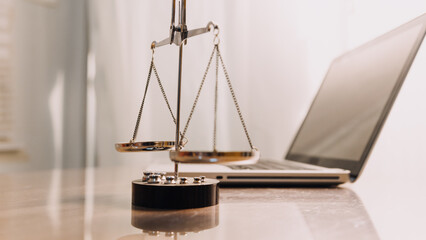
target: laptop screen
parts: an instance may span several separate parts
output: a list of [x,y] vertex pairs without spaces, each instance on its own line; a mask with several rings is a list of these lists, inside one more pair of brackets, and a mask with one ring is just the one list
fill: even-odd
[[330,67],[326,76],[295,139],[286,157],[288,159],[329,167],[336,167],[350,170],[353,180],[358,176],[370,151],[405,77],[424,36],[425,30],[426,15],[417,19],[362,46],[343,55],[335,60]]

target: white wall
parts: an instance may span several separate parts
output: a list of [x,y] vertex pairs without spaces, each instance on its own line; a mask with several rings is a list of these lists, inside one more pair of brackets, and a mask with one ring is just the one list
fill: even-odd
[[44,1],[32,1],[16,0],[14,4],[14,42],[15,54],[14,75],[16,82],[16,113],[17,139],[20,146],[20,153],[16,154],[18,158],[0,162],[0,171],[24,169],[37,169],[63,167],[79,167],[84,166],[85,158],[85,145],[86,57],[86,35],[85,0],[68,0],[48,1],[52,4],[39,4]]

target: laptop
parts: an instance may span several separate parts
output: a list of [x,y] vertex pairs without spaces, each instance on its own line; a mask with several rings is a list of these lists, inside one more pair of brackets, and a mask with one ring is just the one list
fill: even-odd
[[[426,14],[425,14],[359,47],[340,56],[332,62],[320,88],[286,155],[285,160],[273,161],[262,160],[252,165],[228,165],[180,164],[180,176],[194,177],[200,175],[220,180],[221,184],[248,184],[253,185],[262,184],[299,185],[336,185],[348,182],[353,182],[359,177],[389,112],[423,40],[426,29]],[[150,169],[161,170],[154,167]]]

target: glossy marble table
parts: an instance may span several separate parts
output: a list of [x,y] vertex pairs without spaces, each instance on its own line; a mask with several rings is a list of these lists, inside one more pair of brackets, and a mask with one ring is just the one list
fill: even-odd
[[[220,202],[218,206],[198,209],[182,210],[156,211],[144,209],[131,209],[131,180],[139,178],[139,170],[124,168],[113,168],[93,169],[84,169],[41,171],[0,174],[0,239],[119,239],[123,240],[142,239],[381,239],[375,224],[353,186],[357,184],[348,184],[338,188],[220,188]],[[386,231],[400,231],[397,229],[379,229],[384,236],[392,236]],[[389,208],[388,218],[396,217]],[[411,219],[400,219],[402,224]]]

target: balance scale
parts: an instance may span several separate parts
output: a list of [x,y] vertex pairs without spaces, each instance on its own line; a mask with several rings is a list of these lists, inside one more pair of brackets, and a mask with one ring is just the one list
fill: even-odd
[[[219,47],[220,42],[219,35],[219,26],[210,21],[206,27],[191,30],[187,30],[186,19],[186,0],[178,2],[179,9],[178,14],[179,22],[175,26],[175,16],[176,0],[172,0],[172,10],[169,37],[159,42],[154,41],[151,45],[152,57],[143,97],[132,138],[129,142],[115,144],[116,150],[120,152],[138,152],[169,151],[169,156],[174,165],[174,175],[168,176],[164,173],[149,172],[145,171],[143,177],[132,182],[132,206],[159,209],[182,209],[206,207],[218,204],[219,196],[218,180],[214,179],[207,179],[203,176],[191,178],[179,177],[178,167],[180,163],[221,164],[244,163],[249,162],[253,163],[258,161],[260,153],[253,145],[250,138],[227,71]],[[213,42],[214,46],[195,99],[183,131],[180,130],[181,114],[180,116],[181,99],[182,65],[183,47],[188,43],[186,39],[209,32],[213,32],[214,36]],[[213,59],[215,56],[216,72],[214,118],[214,131],[212,151],[188,151],[183,149],[188,140],[185,136]],[[223,71],[237,111],[251,150],[247,151],[217,151],[216,146],[217,107],[218,89],[218,81],[219,61]],[[153,71],[171,115],[176,126],[175,141],[148,141],[140,142],[136,141],[137,134],[150,81]],[[162,46],[174,44],[179,47],[179,58],[176,117],[173,113],[162,84],[154,62],[155,49]]]

